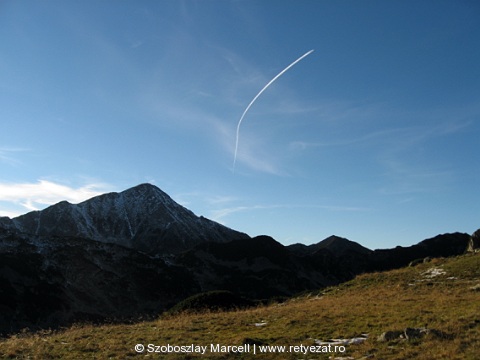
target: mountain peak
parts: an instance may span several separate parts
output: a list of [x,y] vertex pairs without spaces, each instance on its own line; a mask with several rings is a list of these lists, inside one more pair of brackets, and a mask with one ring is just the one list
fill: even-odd
[[78,205],[95,201],[95,199],[116,198],[121,197],[136,198],[139,200],[144,200],[147,198],[153,199],[159,197],[171,199],[168,195],[155,185],[148,183],[144,183],[137,185],[119,192],[114,192],[106,193],[95,196],[80,203]]
[[318,243],[310,245],[297,244],[289,245],[288,248],[293,252],[298,255],[304,256],[313,254],[321,250],[325,249],[331,252],[336,256],[341,256],[348,251],[356,252],[362,254],[367,254],[372,251],[353,241],[335,235],[331,235]]
[[338,236],[333,235],[314,245],[316,250],[327,249],[331,251],[338,256],[343,254],[347,251],[354,251],[360,253],[366,254],[372,251],[355,242]]
[[144,183],[137,185],[127,189],[121,192],[121,193],[125,194],[146,193],[159,193],[167,195],[166,193],[161,190],[161,189],[154,185],[149,183]]
[[207,241],[222,242],[249,237],[244,234],[202,217],[197,217],[194,213],[177,203],[164,192],[152,184],[144,183],[118,193],[114,192],[97,196],[78,204],[73,204],[63,201],[40,211],[31,212],[13,219],[16,228],[23,232],[37,235],[54,236],[71,236],[87,238],[101,242],[112,243],[156,255],[164,253],[174,253],[186,250],[199,243]]
[[126,191],[134,189],[156,189],[161,190],[158,187],[150,183],[141,183],[137,185],[130,188],[124,191]]

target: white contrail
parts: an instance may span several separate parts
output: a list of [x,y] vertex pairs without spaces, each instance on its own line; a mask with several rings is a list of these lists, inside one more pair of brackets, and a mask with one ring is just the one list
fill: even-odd
[[235,167],[237,155],[239,139],[239,134],[240,126],[244,117],[250,108],[257,99],[271,84],[292,67],[315,50],[312,49],[300,57],[289,65],[278,74],[263,87],[260,91],[252,100],[248,105],[244,111],[238,123],[236,133],[236,140],[234,156],[233,167],[233,172],[235,171]]

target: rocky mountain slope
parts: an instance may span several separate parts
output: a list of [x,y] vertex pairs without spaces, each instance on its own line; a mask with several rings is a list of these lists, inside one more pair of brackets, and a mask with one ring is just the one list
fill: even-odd
[[235,231],[203,217],[199,217],[173,200],[165,193],[153,185],[149,184],[142,184],[119,193],[110,193],[98,196],[78,204],[71,204],[65,201],[60,202],[41,211],[34,211],[12,219],[9,227],[20,232],[37,236],[78,237],[90,239],[101,242],[110,243],[145,252],[151,255],[161,255],[181,252],[205,241],[221,242],[249,238],[246,234]]

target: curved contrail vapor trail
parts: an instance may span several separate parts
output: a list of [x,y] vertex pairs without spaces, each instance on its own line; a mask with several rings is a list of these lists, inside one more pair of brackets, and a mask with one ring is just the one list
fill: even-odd
[[289,65],[278,74],[263,87],[260,91],[252,100],[248,105],[244,111],[238,123],[236,133],[236,140],[234,157],[233,166],[233,172],[235,171],[235,167],[237,156],[238,149],[239,137],[240,126],[244,117],[250,108],[260,95],[276,80],[292,67],[306,57],[311,54],[314,50],[312,49],[300,57]]

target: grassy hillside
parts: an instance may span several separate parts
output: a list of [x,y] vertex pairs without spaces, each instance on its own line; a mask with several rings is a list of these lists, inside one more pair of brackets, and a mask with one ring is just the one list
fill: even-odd
[[[63,331],[34,334],[23,333],[0,341],[0,354],[1,358],[56,359],[139,359],[144,358],[193,359],[199,358],[232,359],[324,359],[339,357],[355,359],[477,359],[480,352],[480,253],[448,259],[437,259],[415,266],[387,272],[362,275],[340,286],[326,289],[318,293],[298,297],[282,303],[236,311],[173,315],[161,317],[157,320],[127,325],[78,325]],[[398,338],[383,343],[376,340],[385,331],[402,331],[406,328],[422,328],[435,329],[424,337],[406,340]],[[304,353],[305,349],[299,346],[314,346],[315,340],[350,339],[359,344],[337,343],[337,353]],[[195,345],[197,351],[203,351],[199,346],[206,346],[205,355],[178,353],[152,353],[147,351],[148,344],[178,346]],[[251,352],[222,353],[223,348],[217,344],[228,346],[250,344],[250,347],[232,349]],[[308,349],[319,351],[333,350],[335,346],[324,343],[316,348]],[[141,354],[134,350],[135,344],[143,344],[146,348]],[[263,348],[263,346],[286,346],[285,352],[278,354],[279,348]],[[368,334],[367,341],[357,338],[362,334]],[[268,352],[261,354],[261,349]]]

